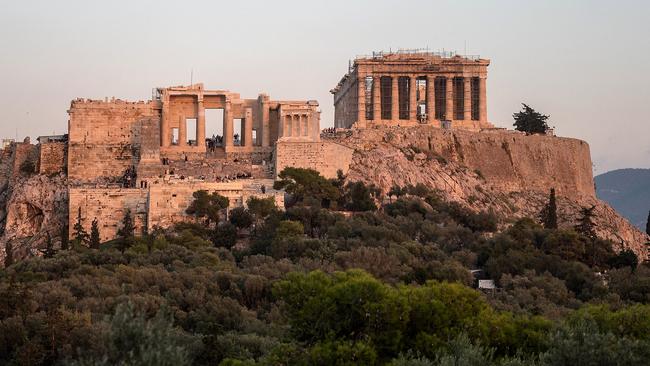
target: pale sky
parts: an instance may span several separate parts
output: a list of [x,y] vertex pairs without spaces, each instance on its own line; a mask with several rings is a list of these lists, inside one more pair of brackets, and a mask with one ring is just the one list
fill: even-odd
[[650,168],[650,1],[635,0],[603,1],[485,1],[370,1],[215,1],[92,1],[59,1],[0,0],[0,137],[31,136],[66,132],[69,102],[78,97],[102,99],[107,96],[133,100],[149,100],[152,87],[189,84],[192,69],[194,82],[203,82],[206,88],[239,91],[244,98],[255,98],[259,92],[268,92],[273,99],[318,99],[322,109],[321,127],[333,126],[332,96],[329,91],[346,71],[349,59],[378,50],[428,47],[433,50],[452,50],[491,59],[488,75],[488,117],[497,126],[512,127],[512,115],[523,102],[548,115],[558,135],[585,139],[590,145],[596,174],[622,167]]

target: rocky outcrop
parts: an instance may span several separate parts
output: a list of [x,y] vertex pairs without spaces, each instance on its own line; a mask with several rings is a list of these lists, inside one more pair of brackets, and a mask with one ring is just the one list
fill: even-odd
[[[0,238],[0,248],[6,248],[7,243],[11,243],[14,260],[32,255],[37,255],[37,249],[44,246],[49,234],[53,241],[58,240],[67,221],[68,213],[68,191],[65,177],[61,175],[50,176],[42,175],[36,175],[26,178],[20,178],[16,181],[3,205],[6,214],[2,223],[4,229]],[[5,250],[0,251],[0,257],[4,258]]]
[[0,159],[0,259],[4,260],[7,246],[11,249],[14,259],[19,259],[27,256],[39,254],[38,249],[44,246],[49,234],[53,241],[57,241],[61,234],[63,227],[67,224],[68,206],[67,180],[63,172],[56,174],[37,174],[33,171],[27,171],[21,168],[22,162],[28,159],[38,163],[38,151],[35,146],[27,143],[15,144],[2,151],[2,159]]
[[402,186],[421,183],[437,190],[448,200],[460,202],[475,210],[491,210],[500,216],[511,220],[522,217],[536,217],[547,200],[550,188],[555,188],[558,196],[559,218],[562,226],[571,226],[575,224],[581,208],[595,206],[597,231],[600,236],[613,241],[616,249],[630,248],[643,258],[647,258],[648,254],[645,244],[650,239],[617,213],[609,206],[595,197],[590,154],[588,144],[581,140],[548,136],[528,136],[514,131],[494,131],[484,132],[452,131],[423,126],[408,128],[374,128],[339,134],[328,140],[354,149],[351,163],[346,167],[349,180],[373,183],[386,192],[394,185]]

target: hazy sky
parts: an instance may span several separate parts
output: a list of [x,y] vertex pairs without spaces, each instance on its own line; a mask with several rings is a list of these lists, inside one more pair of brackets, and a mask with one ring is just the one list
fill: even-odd
[[152,87],[189,84],[192,68],[195,82],[203,82],[207,88],[233,90],[250,99],[265,91],[275,99],[318,99],[323,110],[321,127],[333,126],[333,106],[330,91],[345,72],[350,58],[376,50],[425,47],[477,54],[492,60],[488,75],[488,116],[497,126],[512,127],[512,115],[524,101],[547,115],[559,135],[581,138],[590,143],[596,173],[623,167],[650,167],[650,1],[520,1],[353,1],[135,1],[65,1],[0,1],[0,137],[63,133],[67,127],[69,101],[78,97],[98,98],[111,97],[136,100],[150,99]]

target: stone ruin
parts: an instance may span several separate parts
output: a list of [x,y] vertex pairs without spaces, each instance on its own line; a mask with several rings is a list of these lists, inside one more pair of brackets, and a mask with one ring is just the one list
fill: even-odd
[[412,126],[420,124],[427,124],[435,126],[460,128],[476,131],[494,126],[488,122],[487,111],[487,94],[486,90],[487,70],[490,61],[476,56],[463,56],[442,52],[430,52],[426,50],[404,50],[390,53],[376,52],[371,55],[357,57],[351,65],[349,71],[331,92],[334,96],[335,114],[335,128],[363,127],[380,125],[395,126]]
[[[449,199],[465,201],[485,195],[487,201],[533,191],[543,200],[550,186],[579,205],[596,202],[614,226],[610,231],[616,240],[642,254],[639,244],[645,237],[595,197],[588,145],[584,141],[546,136],[525,136],[517,132],[494,128],[487,115],[486,80],[489,60],[478,57],[408,50],[357,57],[350,65],[349,70],[334,89],[335,127],[321,131],[319,104],[315,101],[276,101],[261,93],[256,99],[242,99],[238,93],[222,90],[205,90],[202,84],[154,89],[150,101],[129,102],[117,99],[94,100],[78,99],[70,102],[68,135],[38,137],[39,145],[3,140],[0,162],[0,246],[17,239],[27,239],[26,251],[35,246],[30,238],[58,235],[58,228],[73,227],[80,212],[82,224],[89,232],[92,220],[98,219],[102,241],[114,239],[127,210],[132,213],[138,233],[188,220],[186,210],[198,189],[216,192],[229,198],[231,208],[243,205],[250,196],[273,197],[280,208],[284,205],[284,192],[271,189],[278,173],[288,166],[314,169],[330,179],[340,170],[354,180],[368,181],[386,191],[393,183],[410,184],[422,182],[444,191]],[[33,161],[35,177],[20,173]],[[551,180],[539,181],[537,172],[547,172]],[[459,173],[469,169],[481,174]],[[526,152],[536,152],[533,161]]]
[[[150,230],[157,226],[167,227],[176,222],[186,220],[185,210],[192,201],[192,194],[199,189],[217,192],[229,198],[233,207],[242,206],[250,196],[274,197],[279,206],[283,206],[283,192],[272,190],[274,173],[273,167],[274,147],[277,142],[298,143],[318,143],[320,139],[320,113],[317,101],[276,101],[261,93],[256,99],[242,99],[239,94],[223,90],[206,90],[201,83],[186,87],[156,88],[152,99],[146,102],[130,102],[112,99],[103,101],[80,99],[72,101],[69,111],[69,135],[67,143],[67,170],[69,194],[69,227],[73,226],[80,211],[84,226],[89,226],[93,219],[98,218],[103,241],[114,238],[127,208],[133,214],[137,231]],[[208,136],[206,132],[206,110],[214,110],[222,114],[216,130],[223,133]],[[240,124],[240,133],[235,132],[235,123]]]

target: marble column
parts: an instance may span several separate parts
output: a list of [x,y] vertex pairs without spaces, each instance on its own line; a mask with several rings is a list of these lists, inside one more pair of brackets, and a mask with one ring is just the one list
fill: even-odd
[[251,147],[253,146],[253,141],[252,134],[253,128],[252,108],[246,108],[245,110],[244,127],[244,131],[242,131],[243,137],[243,142],[242,146]]
[[364,75],[360,74],[358,75],[357,84],[358,95],[357,102],[357,121],[366,121],[365,108],[365,92],[366,88],[365,84],[366,80]]
[[179,132],[178,145],[181,146],[186,146],[187,144],[187,125],[185,117],[181,114],[179,117]]
[[395,121],[399,121],[399,93],[398,82],[399,76],[392,76],[391,79],[391,120]]
[[417,77],[412,75],[409,79],[409,120],[413,121],[417,121]]
[[199,150],[204,151],[206,146],[206,141],[205,143],[206,135],[205,109],[204,107],[203,100],[200,96],[197,103],[197,115],[196,138],[196,142]]
[[233,117],[232,115],[230,101],[226,99],[226,104],[224,110],[224,115],[223,119],[224,121],[223,132],[224,134],[223,139],[225,148],[230,148],[234,146],[233,139]]
[[446,107],[445,120],[454,120],[455,118],[454,104],[453,82],[453,76],[451,75],[446,77]]
[[278,139],[279,139],[285,136],[286,132],[286,130],[285,119],[286,119],[284,114],[281,113],[280,112],[278,122],[279,120],[278,127]]
[[471,120],[471,101],[472,103],[471,96],[471,77],[464,77],[463,81],[464,83],[464,107],[463,111],[464,113],[464,117],[463,119],[467,121]]
[[161,139],[160,143],[162,147],[166,147],[170,146],[171,142],[170,134],[169,117],[169,98],[167,95],[163,100],[162,114],[161,119],[161,128],[160,133]]
[[480,77],[479,80],[479,121],[486,122],[488,121],[487,114],[487,110],[486,87],[486,77]]
[[426,86],[426,111],[429,123],[430,122],[434,121],[435,117],[435,76],[428,76]]
[[380,120],[381,118],[381,99],[380,92],[381,78],[377,76],[373,78],[373,120]]

